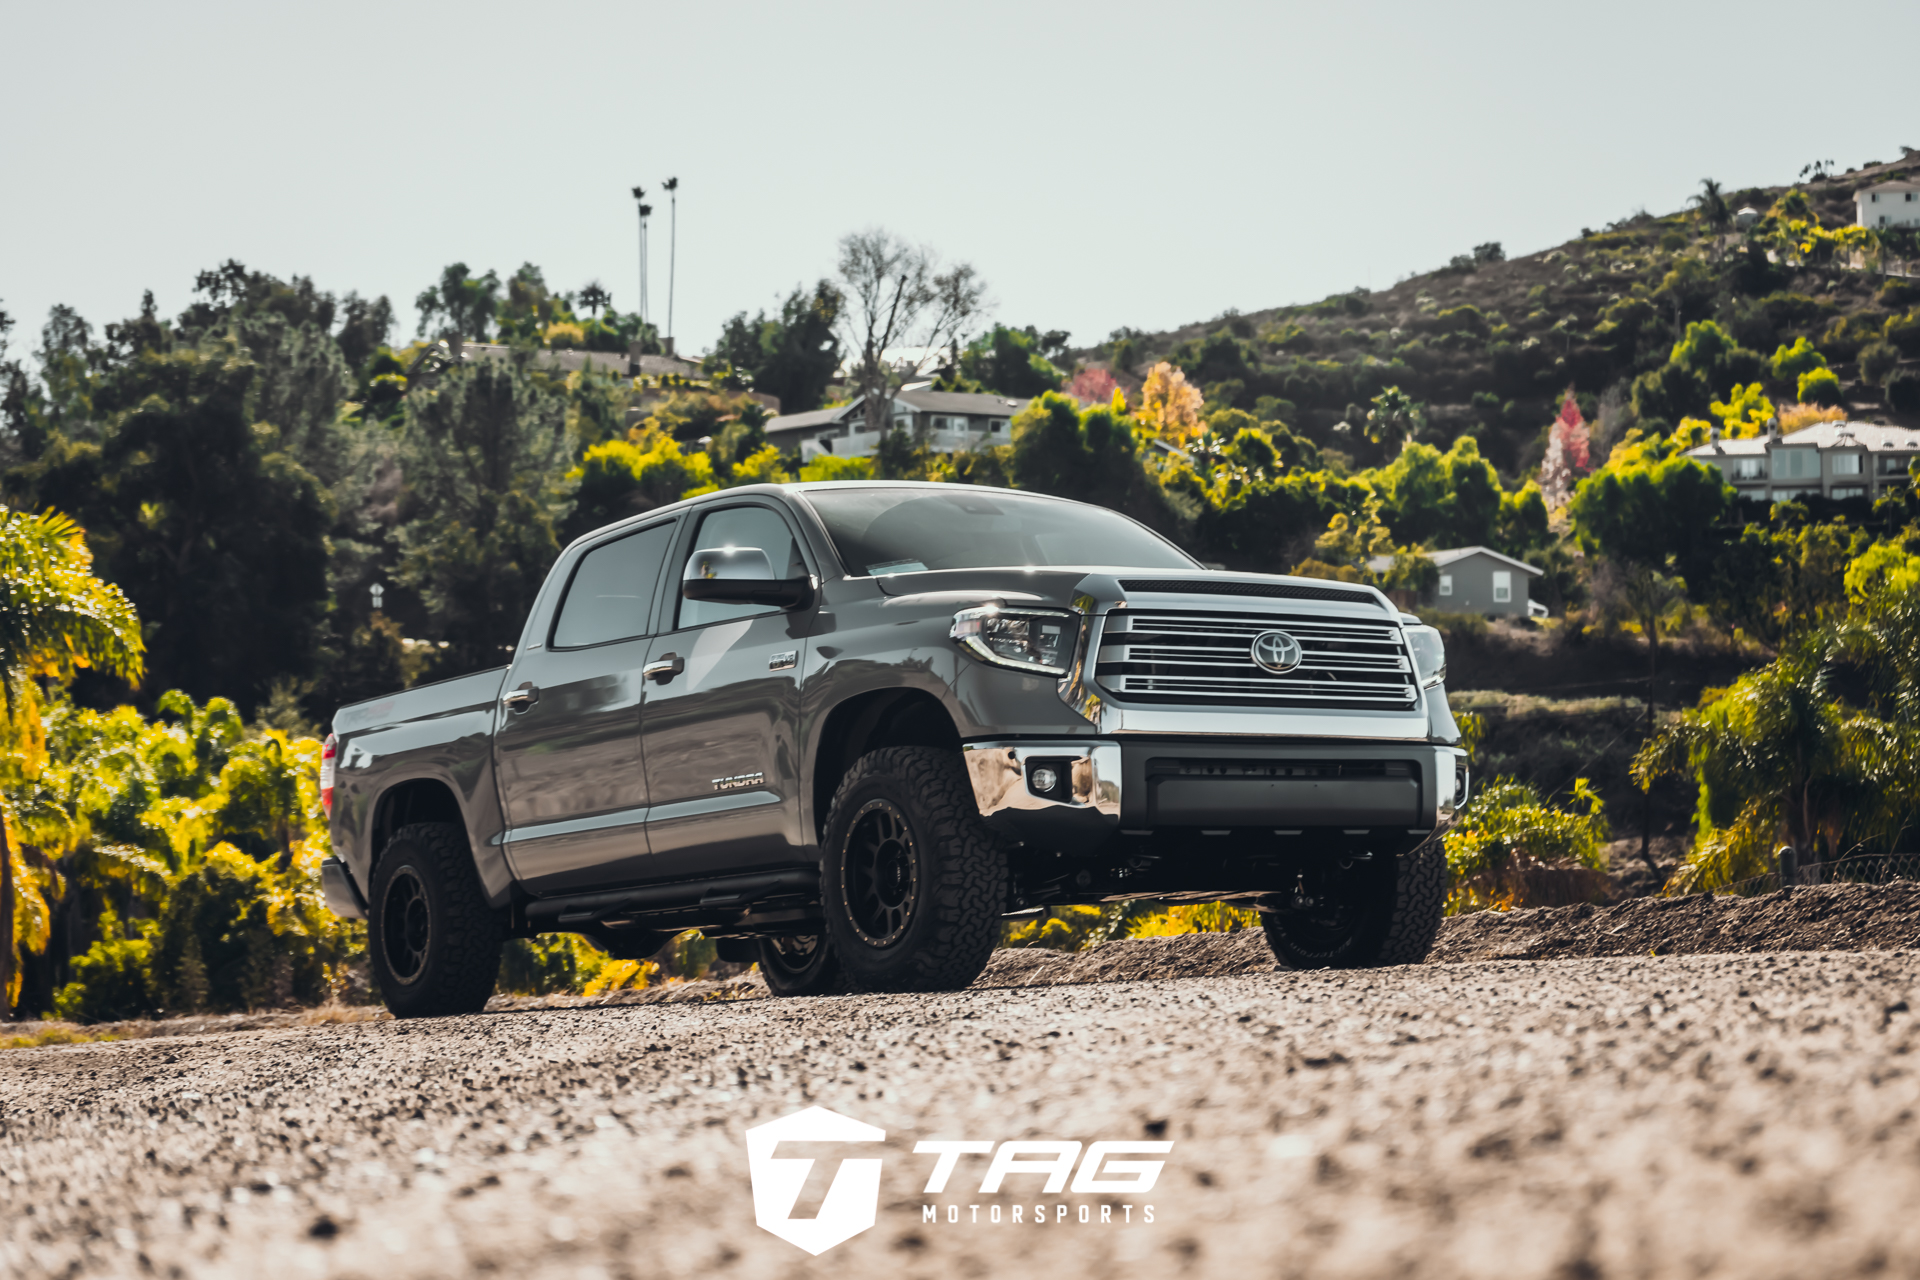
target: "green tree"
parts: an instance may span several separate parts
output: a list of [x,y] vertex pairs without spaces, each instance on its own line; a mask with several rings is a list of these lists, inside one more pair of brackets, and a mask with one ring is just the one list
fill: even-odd
[[120,585],[139,610],[145,629],[148,668],[159,687],[180,687],[200,698],[225,693],[259,701],[277,676],[311,672],[326,604],[330,505],[322,484],[283,449],[280,432],[248,412],[259,367],[229,345],[216,342],[214,348],[143,354],[108,379],[100,392],[102,407],[129,406],[107,418],[99,444],[57,436],[40,458],[15,476],[38,502],[72,511],[89,527],[103,577]]
[[838,372],[843,353],[836,330],[846,306],[845,296],[828,280],[820,280],[810,292],[799,286],[785,299],[777,316],[769,318],[763,311],[750,319],[743,310],[725,323],[719,342],[703,364],[708,374],[725,376],[730,373],[756,391],[777,397],[783,413],[805,412],[819,407]]
[[509,361],[484,361],[450,370],[434,387],[409,392],[400,459],[407,486],[406,520],[398,532],[402,555],[398,578],[421,594],[437,637],[447,642],[440,674],[477,670],[503,662],[519,635],[534,596],[560,550],[556,532],[564,507],[556,490],[568,456],[564,396],[533,377],[523,358]]
[[446,266],[439,281],[417,295],[415,304],[420,316],[419,333],[423,336],[456,337],[463,340],[483,341],[487,338],[498,306],[501,283],[496,272],[490,270],[481,277],[472,277],[466,264],[457,262]]
[[1068,334],[1060,331],[1041,332],[1031,325],[1019,329],[997,324],[960,353],[959,370],[962,377],[981,384],[988,392],[1008,397],[1029,398],[1060,389],[1066,374],[1049,359],[1049,354],[1063,354]]

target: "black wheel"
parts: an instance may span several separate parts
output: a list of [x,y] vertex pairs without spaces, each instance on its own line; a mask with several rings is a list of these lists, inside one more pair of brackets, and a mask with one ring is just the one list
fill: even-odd
[[842,994],[850,989],[829,939],[823,935],[797,935],[757,939],[754,944],[761,973],[773,995],[782,997]]
[[881,992],[953,990],[968,986],[986,965],[995,940],[1008,889],[1005,850],[983,822],[957,752],[925,747],[896,747],[873,752],[860,759],[841,782],[828,814],[823,845],[822,895],[829,936],[841,967],[857,988]]
[[1266,937],[1278,961],[1293,969],[1361,968],[1422,962],[1430,951],[1444,912],[1448,881],[1443,845],[1437,838],[1396,859],[1380,858],[1344,865],[1335,858],[1301,876],[1295,889],[1266,896],[1259,904]]
[[455,824],[425,823],[404,827],[390,840],[375,870],[370,898],[369,948],[372,971],[386,1006],[397,1017],[441,1016],[481,1011],[495,987],[505,933],[499,914],[487,906],[464,832]]

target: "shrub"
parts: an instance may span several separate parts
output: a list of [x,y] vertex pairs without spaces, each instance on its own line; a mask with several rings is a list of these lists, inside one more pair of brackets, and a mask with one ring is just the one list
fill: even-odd
[[[1590,896],[1602,886],[1606,843],[1610,836],[1601,800],[1584,777],[1576,780],[1569,810],[1549,805],[1533,786],[1510,778],[1496,778],[1470,799],[1454,829],[1443,838],[1452,882],[1448,913],[1488,908],[1504,909],[1525,904],[1530,893],[1538,899],[1545,889],[1559,896]],[[1555,879],[1564,882],[1547,889]]]
[[1891,409],[1901,412],[1920,412],[1920,373],[1913,370],[1904,370],[1891,375],[1885,386],[1887,404]]
[[1820,367],[1799,375],[1797,389],[1798,398],[1803,402],[1826,406],[1837,405],[1841,398],[1840,382],[1836,374],[1829,368]]
[[127,940],[118,936],[121,926],[110,908],[101,917],[100,926],[107,936],[93,943],[87,953],[72,960],[75,979],[55,994],[55,1015],[64,1022],[89,1023],[115,1021],[153,1016],[158,1007],[149,970],[150,942],[145,938]]
[[1827,367],[1827,359],[1802,335],[1790,346],[1784,344],[1779,347],[1770,361],[1770,369],[1774,381],[1784,383],[1794,381],[1810,371]]
[[610,960],[607,956],[586,939],[574,934],[550,934],[510,940],[503,949],[497,988],[512,994],[538,996],[559,993],[580,994]]
[[1885,340],[1908,357],[1920,357],[1920,307],[1901,315],[1890,317],[1886,320],[1882,331]]
[[1858,357],[1859,372],[1863,381],[1872,385],[1882,385],[1898,364],[1900,356],[1898,349],[1883,339],[1870,344],[1861,350]]
[[871,458],[853,458],[824,454],[802,465],[799,471],[801,481],[812,482],[867,480],[874,478]]
[[547,327],[542,334],[543,343],[554,349],[575,349],[585,346],[586,334],[583,326],[575,323],[555,323]]

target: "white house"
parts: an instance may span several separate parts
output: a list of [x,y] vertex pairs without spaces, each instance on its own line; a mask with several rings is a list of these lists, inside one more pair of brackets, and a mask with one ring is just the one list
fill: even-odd
[[1907,483],[1909,464],[1920,455],[1920,430],[1846,422],[1831,422],[1813,425],[1791,434],[1719,440],[1688,450],[1687,457],[1718,466],[1743,498],[1758,501],[1786,501],[1801,497],[1874,498]]
[[[1011,443],[1010,421],[1029,401],[993,395],[934,391],[922,384],[901,390],[892,397],[887,429],[900,428],[910,433],[925,430],[928,446],[936,452],[953,452]],[[863,396],[847,404],[812,412],[778,416],[765,423],[766,439],[786,453],[798,449],[802,462],[826,455],[854,458],[872,456],[882,436],[879,425],[868,422]]]
[[1860,189],[1855,195],[1858,225],[1872,228],[1920,226],[1920,180],[1896,179]]

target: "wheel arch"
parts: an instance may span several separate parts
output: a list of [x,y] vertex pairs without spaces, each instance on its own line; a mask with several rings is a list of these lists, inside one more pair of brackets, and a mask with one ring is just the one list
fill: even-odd
[[449,784],[439,778],[421,777],[397,783],[382,793],[376,801],[370,833],[369,881],[395,832],[406,826],[423,822],[446,822],[457,826],[465,836],[468,829],[457,796]]
[[900,688],[864,692],[848,698],[829,711],[817,739],[810,789],[813,835],[817,840],[823,833],[828,811],[840,782],[858,759],[874,750],[897,746],[921,746],[952,749],[957,757],[963,741],[953,716],[940,699],[924,689]]

